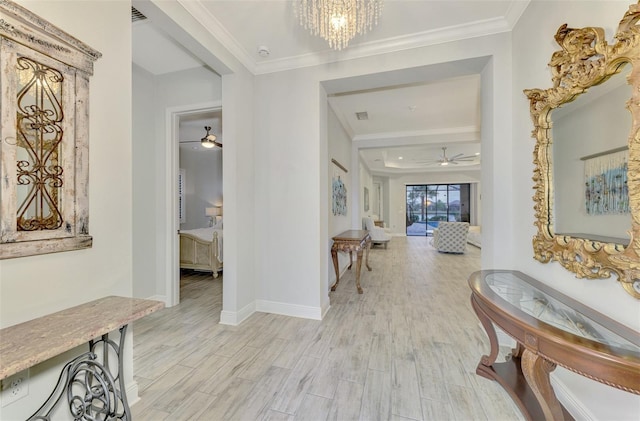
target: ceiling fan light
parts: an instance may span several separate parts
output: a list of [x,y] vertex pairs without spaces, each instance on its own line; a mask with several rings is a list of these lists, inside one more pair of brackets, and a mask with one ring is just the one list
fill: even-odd
[[216,146],[214,142],[206,137],[202,139],[201,140],[201,145],[206,148],[213,148]]

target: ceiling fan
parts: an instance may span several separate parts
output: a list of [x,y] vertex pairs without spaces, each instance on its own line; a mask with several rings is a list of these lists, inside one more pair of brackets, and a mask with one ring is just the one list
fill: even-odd
[[443,150],[442,156],[435,160],[427,161],[416,161],[420,163],[434,164],[438,164],[442,166],[446,166],[451,164],[456,165],[460,162],[468,162],[476,160],[478,156],[472,155],[466,156],[462,153],[457,154],[453,156],[449,157],[446,155],[446,151],[447,147],[442,147],[442,152]]
[[206,148],[223,147],[222,143],[218,142],[216,134],[210,134],[211,126],[205,126],[206,134],[200,141],[184,141],[179,143],[194,143],[199,142],[202,146]]

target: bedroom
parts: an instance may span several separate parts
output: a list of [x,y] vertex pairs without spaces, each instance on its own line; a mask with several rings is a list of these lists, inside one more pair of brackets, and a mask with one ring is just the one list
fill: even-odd
[[179,182],[180,254],[180,270],[211,271],[215,279],[222,269],[222,207],[223,203],[222,184],[222,117],[222,112],[220,108],[207,111],[187,112],[179,116]]

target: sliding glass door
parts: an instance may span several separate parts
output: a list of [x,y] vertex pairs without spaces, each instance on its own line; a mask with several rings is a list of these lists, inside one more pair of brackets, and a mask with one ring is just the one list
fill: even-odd
[[470,222],[470,184],[434,184],[432,185],[406,185],[406,207],[407,211],[406,220],[406,235],[430,235],[437,226],[440,221],[449,221]]

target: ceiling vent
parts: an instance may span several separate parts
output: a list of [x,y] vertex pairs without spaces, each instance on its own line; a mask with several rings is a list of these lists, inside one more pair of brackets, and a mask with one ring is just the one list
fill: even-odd
[[365,112],[356,112],[356,114],[357,120],[368,120],[368,114],[365,110]]
[[133,7],[131,7],[131,17],[132,23],[135,22],[145,20],[148,18],[135,8]]

